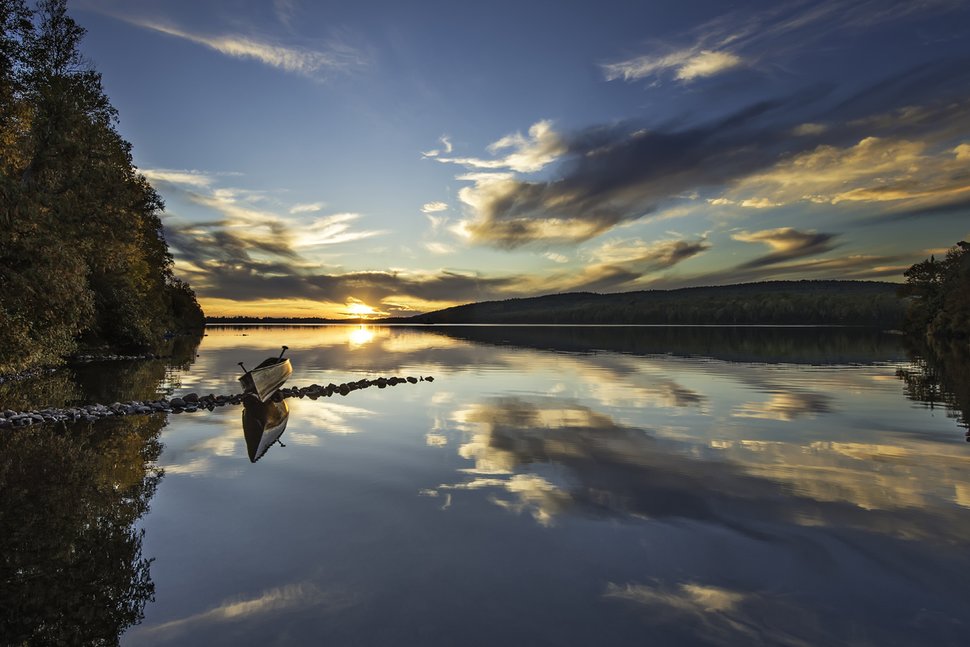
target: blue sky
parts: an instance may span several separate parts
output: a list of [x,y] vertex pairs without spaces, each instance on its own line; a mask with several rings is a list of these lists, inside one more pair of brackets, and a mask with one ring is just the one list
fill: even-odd
[[774,2],[450,2],[170,1],[74,0],[70,12],[88,31],[83,47],[121,116],[119,130],[133,145],[136,164],[166,200],[165,230],[180,275],[190,280],[208,314],[299,315],[408,314],[466,302],[578,290],[608,292],[779,279],[850,278],[900,281],[905,267],[970,235],[970,9],[962,0]]

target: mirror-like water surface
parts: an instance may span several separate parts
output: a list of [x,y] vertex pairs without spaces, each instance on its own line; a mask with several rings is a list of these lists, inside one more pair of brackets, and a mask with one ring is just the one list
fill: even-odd
[[[895,336],[865,331],[813,329],[282,326],[210,328],[191,364],[156,368],[149,378],[103,365],[71,380],[70,398],[132,398],[125,388],[176,395],[236,392],[237,361],[254,364],[286,344],[295,369],[288,385],[339,383],[364,377],[433,375],[436,380],[317,399],[289,398],[285,410],[251,413],[245,434],[242,407],[104,421],[63,431],[42,428],[8,434],[2,441],[4,592],[4,636],[56,636],[65,624],[134,645],[290,644],[565,645],[610,644],[965,645],[970,607],[970,451],[951,396],[939,396],[922,363],[911,361]],[[253,419],[277,436],[252,444]]]

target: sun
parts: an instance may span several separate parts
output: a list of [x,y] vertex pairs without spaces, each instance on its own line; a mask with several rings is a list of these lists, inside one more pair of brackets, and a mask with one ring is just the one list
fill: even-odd
[[373,315],[377,313],[374,308],[362,302],[356,301],[348,302],[347,307],[347,311],[352,317],[365,318]]

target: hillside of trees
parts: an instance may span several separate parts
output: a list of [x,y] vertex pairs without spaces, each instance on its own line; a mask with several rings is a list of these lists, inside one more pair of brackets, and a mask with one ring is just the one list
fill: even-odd
[[164,239],[160,217],[163,201],[133,165],[130,145],[116,132],[117,114],[103,91],[100,75],[84,62],[78,47],[85,31],[66,14],[66,0],[42,0],[32,9],[22,0],[0,1],[0,267],[0,374],[14,373],[34,366],[56,364],[82,344],[147,349],[166,332],[203,326],[204,317],[191,288],[172,273],[172,259]]
[[599,324],[718,325],[861,325],[894,328],[901,324],[906,304],[897,296],[898,285],[889,283],[857,281],[773,281],[725,286],[643,291],[613,294],[573,293],[462,305],[404,319],[388,320],[403,323]]

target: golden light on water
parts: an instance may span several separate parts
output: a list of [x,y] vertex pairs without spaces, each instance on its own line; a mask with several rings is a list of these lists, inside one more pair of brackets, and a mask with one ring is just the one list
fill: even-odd
[[353,347],[357,347],[365,345],[373,341],[375,334],[373,330],[368,326],[361,326],[350,329],[348,338],[349,344]]

